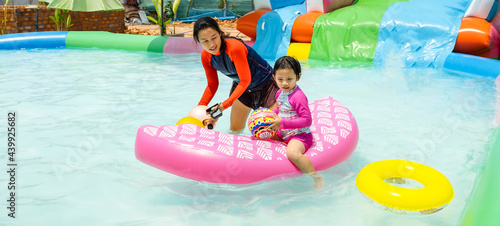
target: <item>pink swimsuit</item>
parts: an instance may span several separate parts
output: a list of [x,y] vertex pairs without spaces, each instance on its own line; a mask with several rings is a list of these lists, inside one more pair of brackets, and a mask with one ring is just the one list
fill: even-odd
[[308,103],[307,97],[300,88],[297,86],[288,93],[284,92],[280,89],[276,94],[277,108],[272,110],[282,118],[281,121],[280,130],[278,131],[278,135],[286,144],[292,139],[296,139],[302,142],[307,150],[313,144],[313,137],[309,127],[312,122],[312,118]]

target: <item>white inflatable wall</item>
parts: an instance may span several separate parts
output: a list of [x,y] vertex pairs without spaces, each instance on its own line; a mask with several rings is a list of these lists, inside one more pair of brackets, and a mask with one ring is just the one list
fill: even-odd
[[[473,0],[465,14],[464,17],[475,17],[483,19],[487,18],[491,10],[493,10],[492,8],[496,0]],[[498,9],[493,9],[496,10]]]

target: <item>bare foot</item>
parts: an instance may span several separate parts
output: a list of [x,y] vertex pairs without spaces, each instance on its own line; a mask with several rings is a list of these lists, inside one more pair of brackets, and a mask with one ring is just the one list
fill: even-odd
[[322,175],[316,172],[308,174],[314,179],[314,188],[316,189],[320,188],[324,186],[324,179]]

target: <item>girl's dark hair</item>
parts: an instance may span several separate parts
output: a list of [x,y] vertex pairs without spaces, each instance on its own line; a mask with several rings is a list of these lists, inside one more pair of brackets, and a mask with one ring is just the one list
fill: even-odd
[[193,37],[195,41],[199,43],[198,35],[199,31],[209,28],[211,28],[217,31],[220,35],[221,41],[220,52],[224,52],[226,48],[226,44],[225,40],[226,36],[225,34],[220,28],[218,24],[213,18],[209,17],[200,17],[195,23],[193,29]]
[[298,80],[301,72],[301,66],[299,61],[293,57],[289,56],[282,56],[276,61],[273,70],[273,74],[275,74],[277,70],[284,69],[292,69],[296,75]]

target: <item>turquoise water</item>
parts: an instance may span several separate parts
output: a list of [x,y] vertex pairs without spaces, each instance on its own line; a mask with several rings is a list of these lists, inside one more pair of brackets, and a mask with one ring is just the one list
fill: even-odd
[[[352,111],[359,125],[360,137],[358,147],[348,160],[322,173],[326,179],[324,188],[317,190],[313,189],[312,180],[304,176],[281,181],[265,182],[241,186],[202,183],[178,177],[148,166],[135,159],[134,152],[135,135],[139,126],[173,124],[198,103],[206,83],[198,54],[167,56],[137,52],[62,49],[58,50],[34,50],[0,51],[0,97],[1,121],[7,125],[7,111],[17,112],[17,189],[16,219],[8,218],[7,202],[2,202],[1,222],[10,225],[302,225],[456,225],[470,195],[477,175],[486,158],[484,147],[493,124],[496,91],[493,79],[443,73],[439,70],[423,69],[400,70],[402,63],[392,60],[383,68],[340,69],[336,68],[304,68],[302,78],[298,83],[311,101],[328,95],[336,98]],[[455,198],[443,211],[427,216],[410,216],[398,215],[379,209],[359,192],[354,183],[357,173],[365,164],[384,159],[405,159],[419,162],[437,169],[449,179],[455,190]],[[225,100],[231,85],[229,79],[223,78],[214,101]],[[0,173],[0,194],[7,194],[8,173]],[[220,120],[216,130],[227,132],[229,127],[229,112]],[[3,151],[0,155],[7,169],[7,152]],[[7,131],[2,125],[1,136],[6,143]]]

